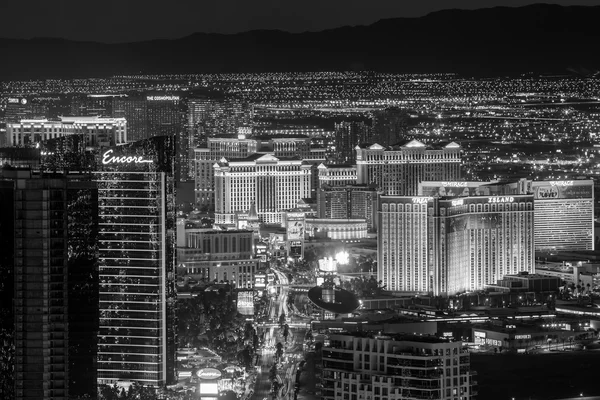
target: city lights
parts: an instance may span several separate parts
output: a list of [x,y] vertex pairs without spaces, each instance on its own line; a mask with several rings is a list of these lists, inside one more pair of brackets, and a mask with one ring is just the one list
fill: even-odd
[[[120,44],[81,42],[56,48],[62,40],[7,40],[2,70],[9,71],[0,82],[0,270],[0,356],[7,364],[0,376],[0,397],[22,400],[43,395],[64,398],[256,399],[337,398],[485,399],[564,398],[600,394],[594,383],[593,356],[600,348],[600,251],[597,238],[600,164],[600,83],[593,25],[600,13],[596,8],[536,5],[476,11],[437,11],[433,17],[395,20],[325,32],[192,35],[185,38]],[[19,24],[21,37],[36,37],[40,24]],[[412,31],[400,63],[393,45]],[[294,72],[265,72],[279,69],[284,61]],[[425,67],[456,72],[424,73]],[[502,30],[507,21],[526,21]],[[84,18],[93,29],[94,12]],[[132,19],[129,35],[140,31]],[[182,15],[201,15],[188,7]],[[548,38],[537,51],[530,46]],[[540,384],[550,375],[555,385]]]
[[348,252],[344,251],[341,251],[336,254],[335,258],[338,264],[343,265],[347,265],[349,262],[349,256]]

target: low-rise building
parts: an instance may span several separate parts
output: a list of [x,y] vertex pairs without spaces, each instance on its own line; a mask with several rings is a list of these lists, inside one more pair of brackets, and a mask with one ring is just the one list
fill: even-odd
[[332,240],[353,241],[357,241],[366,238],[368,232],[366,219],[328,219],[306,218],[306,232],[309,238],[328,238]]
[[254,273],[258,270],[259,259],[254,256],[254,239],[252,230],[219,230],[196,228],[190,227],[182,217],[177,222],[177,240],[178,272],[193,279],[206,281],[229,282],[236,288],[250,289],[254,287]]
[[533,292],[537,293],[546,292],[558,292],[561,285],[561,279],[557,277],[538,274],[530,274],[526,272],[522,272],[515,275],[504,275],[501,280],[498,280],[496,284],[487,285],[488,288],[498,291],[505,291],[509,292],[514,291]]
[[429,336],[371,336],[363,334],[340,334],[329,336],[323,347],[323,383],[322,398],[326,400],[345,399],[384,400],[417,399],[472,399],[476,394],[475,383],[470,367],[470,354],[462,349],[462,343],[448,341]]

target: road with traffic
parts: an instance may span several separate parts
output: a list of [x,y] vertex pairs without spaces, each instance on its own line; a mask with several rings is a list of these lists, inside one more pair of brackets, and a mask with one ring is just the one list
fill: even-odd
[[[288,278],[285,272],[272,268],[273,272],[277,275],[278,284],[271,286],[279,288],[279,294],[274,288],[274,293],[270,293],[271,299],[269,303],[268,322],[257,322],[257,331],[263,338],[256,365],[258,372],[253,394],[251,400],[293,400],[294,396],[297,370],[299,365],[303,358],[303,347],[307,321],[305,318],[293,315],[293,310],[289,309],[287,302],[288,295],[290,290]],[[270,377],[270,371],[276,361],[275,356],[277,342],[284,344],[284,354],[277,365],[277,379],[281,385],[277,393],[272,393],[272,383]],[[283,330],[279,324],[279,318],[283,313],[286,317],[286,322],[289,328],[289,333],[287,343],[283,335]],[[268,287],[267,294],[271,291]]]

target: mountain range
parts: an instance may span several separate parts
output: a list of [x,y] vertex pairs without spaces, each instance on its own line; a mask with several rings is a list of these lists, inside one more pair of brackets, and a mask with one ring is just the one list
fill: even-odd
[[524,73],[565,73],[569,71],[592,76],[600,65],[600,30],[596,29],[600,16],[600,6],[566,6],[537,4],[517,8],[499,7],[474,10],[447,10],[435,12],[419,18],[396,18],[384,19],[367,26],[348,26],[316,32],[294,33],[272,30],[257,30],[234,34],[217,34],[199,33],[173,40],[157,40],[120,44],[72,41],[54,38],[0,39],[0,80],[93,77],[104,77],[123,74],[150,74],[311,71],[370,70],[382,72],[409,73],[453,72],[469,76],[494,76]]

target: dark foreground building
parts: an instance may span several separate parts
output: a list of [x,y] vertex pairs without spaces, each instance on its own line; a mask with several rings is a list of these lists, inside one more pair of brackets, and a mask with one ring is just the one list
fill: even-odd
[[0,192],[2,211],[0,234],[3,247],[2,268],[13,270],[13,321],[15,351],[14,358],[14,393],[9,394],[16,399],[67,399],[74,396],[96,395],[96,338],[98,329],[97,240],[97,190],[89,175],[46,174],[23,170],[4,168],[0,182]]

